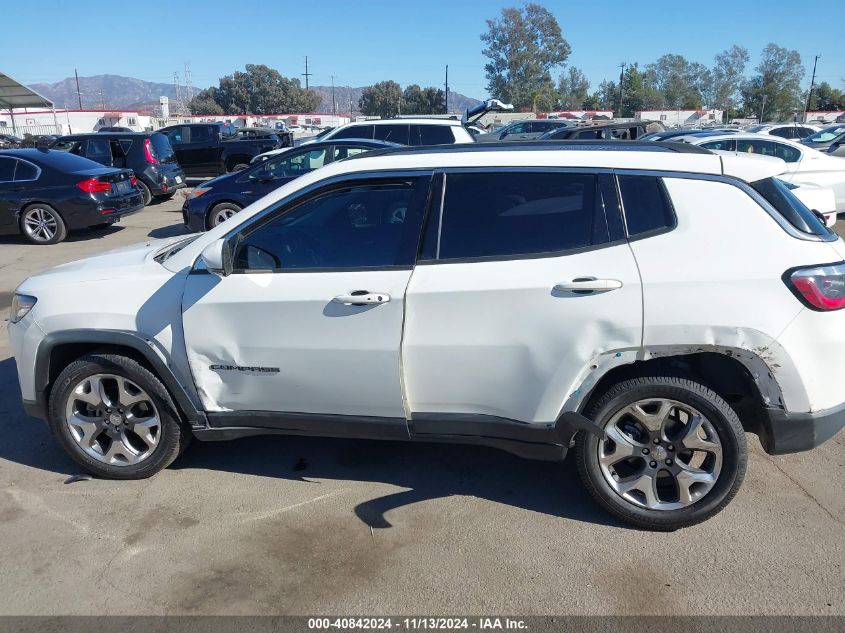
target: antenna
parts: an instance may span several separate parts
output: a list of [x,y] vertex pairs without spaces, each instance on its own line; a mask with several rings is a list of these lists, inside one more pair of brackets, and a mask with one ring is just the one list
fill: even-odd
[[305,72],[302,74],[305,78],[306,90],[310,89],[309,88],[309,77],[313,75],[308,70],[308,58],[306,55],[305,60]]

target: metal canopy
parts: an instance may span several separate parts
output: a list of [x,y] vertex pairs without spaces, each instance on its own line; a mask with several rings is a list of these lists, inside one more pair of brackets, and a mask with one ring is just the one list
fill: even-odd
[[53,102],[32,90],[0,71],[0,108],[7,109],[38,107],[53,108]]

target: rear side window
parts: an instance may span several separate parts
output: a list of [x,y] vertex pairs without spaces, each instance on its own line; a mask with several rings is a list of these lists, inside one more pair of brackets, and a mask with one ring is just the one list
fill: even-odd
[[410,136],[409,145],[429,145],[452,144],[456,141],[451,126],[441,125],[410,125]]
[[374,126],[374,132],[373,139],[378,140],[386,141],[404,145],[408,145],[408,124],[398,124],[382,125]]
[[447,174],[437,255],[438,259],[473,258],[489,258],[557,253],[609,242],[603,207],[597,203],[597,177],[591,174],[507,172],[503,173]]
[[163,163],[172,162],[176,159],[168,137],[162,134],[153,134],[149,138],[153,156]]
[[675,225],[675,215],[668,195],[660,178],[648,176],[619,176],[618,179],[628,234],[630,238],[671,228]]
[[331,137],[340,139],[347,138],[351,138],[372,139],[374,132],[374,125],[353,125],[341,130],[340,130]]
[[18,161],[17,168],[15,174],[15,181],[29,181],[37,179],[38,171],[34,165],[24,161]]
[[776,178],[766,178],[750,184],[779,214],[798,230],[805,233],[820,236],[826,236],[830,233],[826,227],[788,188],[783,182]]
[[215,137],[215,129],[211,126],[196,126],[190,128],[190,143],[209,142]]
[[0,157],[0,182],[10,182],[14,179],[16,160],[11,158],[4,157]]

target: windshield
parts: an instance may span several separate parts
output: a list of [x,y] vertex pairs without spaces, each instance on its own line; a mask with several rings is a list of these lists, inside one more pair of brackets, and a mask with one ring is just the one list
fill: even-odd
[[751,183],[751,186],[787,221],[795,228],[804,233],[821,236],[827,236],[830,232],[814,213],[804,205],[779,178],[767,178]]
[[803,141],[806,143],[825,143],[833,140],[845,132],[845,125],[838,125],[829,127],[806,137]]

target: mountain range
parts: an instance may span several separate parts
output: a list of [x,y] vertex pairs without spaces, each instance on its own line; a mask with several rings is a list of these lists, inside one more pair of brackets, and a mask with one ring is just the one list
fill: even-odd
[[[130,77],[106,74],[79,78],[79,87],[83,109],[134,109],[149,110],[158,105],[160,96],[167,96],[173,101],[177,95],[174,84],[152,82]],[[53,101],[57,108],[79,108],[75,77],[69,77],[58,82],[33,84],[28,87]],[[350,99],[356,110],[364,87],[334,86],[334,97],[338,112],[349,112]],[[466,108],[478,104],[479,100],[451,91],[449,95],[449,112],[463,112]],[[319,110],[323,112],[332,112],[332,88],[328,86],[311,86],[310,88],[321,96],[322,100]],[[180,89],[186,98],[186,89],[183,85]],[[201,89],[194,87],[194,95]]]

